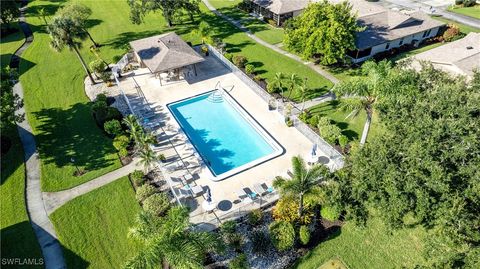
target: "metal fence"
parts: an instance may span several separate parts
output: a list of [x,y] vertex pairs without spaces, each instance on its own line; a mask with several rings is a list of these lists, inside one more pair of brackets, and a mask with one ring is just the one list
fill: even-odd
[[[332,168],[334,170],[338,170],[344,166],[344,156],[336,150],[305,123],[298,119],[299,118],[295,115],[299,113],[293,113],[290,117],[293,122],[293,126],[304,135],[313,143],[317,144],[318,148],[328,156],[333,163]],[[213,47],[207,44],[210,53],[214,56],[229,69],[247,85],[259,96],[268,103],[274,98],[262,88],[254,81]],[[285,104],[277,100],[276,107],[277,112],[283,117],[285,116]],[[292,106],[292,111],[298,109],[294,106]]]

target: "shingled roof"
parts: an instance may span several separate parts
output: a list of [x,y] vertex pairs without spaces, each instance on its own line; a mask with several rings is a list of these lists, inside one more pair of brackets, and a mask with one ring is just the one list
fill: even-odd
[[415,55],[410,58],[413,59],[412,64],[414,68],[420,69],[421,67],[420,62],[425,61],[431,62],[435,68],[441,69],[451,73],[472,76],[475,69],[480,69],[480,33],[475,33],[471,32],[465,37],[456,41],[450,42],[444,45]]
[[310,1],[311,0],[252,0],[252,2],[265,8],[276,14],[283,14],[295,11],[304,10]]
[[137,40],[130,42],[131,47],[137,54],[145,65],[149,68],[152,73],[162,72],[190,65],[204,61],[204,58],[196,52],[174,32],[164,34]]

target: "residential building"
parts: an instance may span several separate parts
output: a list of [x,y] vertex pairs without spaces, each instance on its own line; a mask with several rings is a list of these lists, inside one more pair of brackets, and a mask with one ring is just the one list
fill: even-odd
[[[356,49],[348,54],[354,63],[359,63],[368,59],[379,53],[398,48],[407,45],[411,45],[416,46],[426,39],[437,36],[444,24],[419,11],[408,13],[403,13],[385,8],[377,4],[361,0],[348,0],[352,6],[352,11],[357,15],[359,25],[364,27],[363,31],[357,33],[355,45]],[[287,19],[298,15],[310,3],[318,0],[297,0],[293,1],[285,0],[252,0],[253,11],[266,17],[274,19],[279,25]],[[330,0],[331,3],[339,3],[343,0]]]
[[435,68],[440,69],[455,75],[462,75],[471,78],[475,69],[480,70],[480,33],[476,33],[472,32],[463,38],[456,41],[451,42],[439,47],[420,53],[409,58],[412,60],[411,64],[414,68],[419,69],[422,67],[421,62],[430,62]]

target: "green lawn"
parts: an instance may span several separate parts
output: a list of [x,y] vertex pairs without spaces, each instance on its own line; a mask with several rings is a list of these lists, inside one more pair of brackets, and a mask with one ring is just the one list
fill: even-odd
[[457,25],[462,33],[467,34],[471,32],[480,32],[480,29],[463,24],[459,23],[458,22],[443,18],[443,17],[434,16],[433,18],[447,24],[452,24]]
[[27,214],[25,197],[24,193],[25,187],[25,168],[23,160],[23,149],[15,126],[11,126],[2,131],[2,135],[10,138],[12,142],[12,146],[6,155],[1,155],[1,174],[0,197],[0,202],[1,222],[0,220],[2,258],[41,258],[42,256],[40,249]]
[[478,19],[480,19],[480,5],[477,5],[470,7],[452,6],[448,8],[448,11],[464,15]]
[[18,23],[14,23],[13,22],[12,27],[18,29],[18,31],[14,33],[4,36],[1,37],[1,46],[0,44],[1,49],[0,54],[1,52],[0,62],[1,68],[8,66],[10,61],[11,56],[13,55],[18,48],[22,45],[24,41],[24,37],[23,33],[19,30],[18,25]]
[[281,28],[274,27],[264,22],[259,20],[240,10],[236,8],[236,5],[243,1],[239,0],[208,0],[217,10],[228,16],[237,20],[241,21],[243,25],[247,27],[251,32],[261,39],[271,44],[277,44],[283,41],[284,30]]
[[301,258],[292,268],[295,269],[316,269],[334,257],[339,257],[349,268],[354,269],[369,268],[373,269],[396,268],[413,268],[418,264],[422,264],[425,262],[422,256],[423,244],[423,240],[426,236],[425,230],[421,228],[408,229],[406,228],[390,233],[380,219],[376,218],[371,218],[368,222],[365,228],[358,228],[350,223],[346,223],[341,230],[320,244],[314,249]]
[[[12,146],[6,154],[1,156],[0,210],[1,214],[0,222],[1,236],[0,234],[1,242],[2,258],[41,258],[42,256],[40,249],[28,217],[26,209],[24,190],[25,190],[25,170],[23,153],[23,149],[17,131],[16,126],[9,126],[1,130],[2,135],[10,139]],[[13,34],[0,38],[1,64],[1,68],[8,66],[10,59],[13,54],[22,44],[24,40],[23,34],[20,31]],[[18,27],[15,23],[14,27]]]
[[[332,120],[338,127],[342,129],[342,133],[348,137],[350,141],[358,141],[361,137],[366,119],[366,114],[363,110],[356,117],[352,117],[346,118],[350,112],[339,109],[339,101],[335,100],[334,101],[326,102],[320,104],[309,109],[309,112],[313,115],[325,116]],[[370,127],[368,138],[379,135],[380,127],[378,122],[378,118],[375,114],[373,117],[373,121]]]
[[128,258],[136,254],[139,245],[127,237],[129,227],[133,225],[136,215],[140,211],[140,207],[135,199],[135,195],[129,179],[125,177],[84,195],[78,197],[56,210],[50,217],[54,225],[64,250],[64,254],[68,268],[120,268]]

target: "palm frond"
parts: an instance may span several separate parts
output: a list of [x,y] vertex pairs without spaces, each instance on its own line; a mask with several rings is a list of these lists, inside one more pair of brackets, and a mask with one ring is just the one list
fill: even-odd
[[360,112],[361,110],[366,108],[366,104],[363,98],[359,97],[350,97],[348,98],[343,98],[340,102],[340,107],[339,105],[340,110],[345,111],[352,111],[344,118],[353,118],[357,116]]

